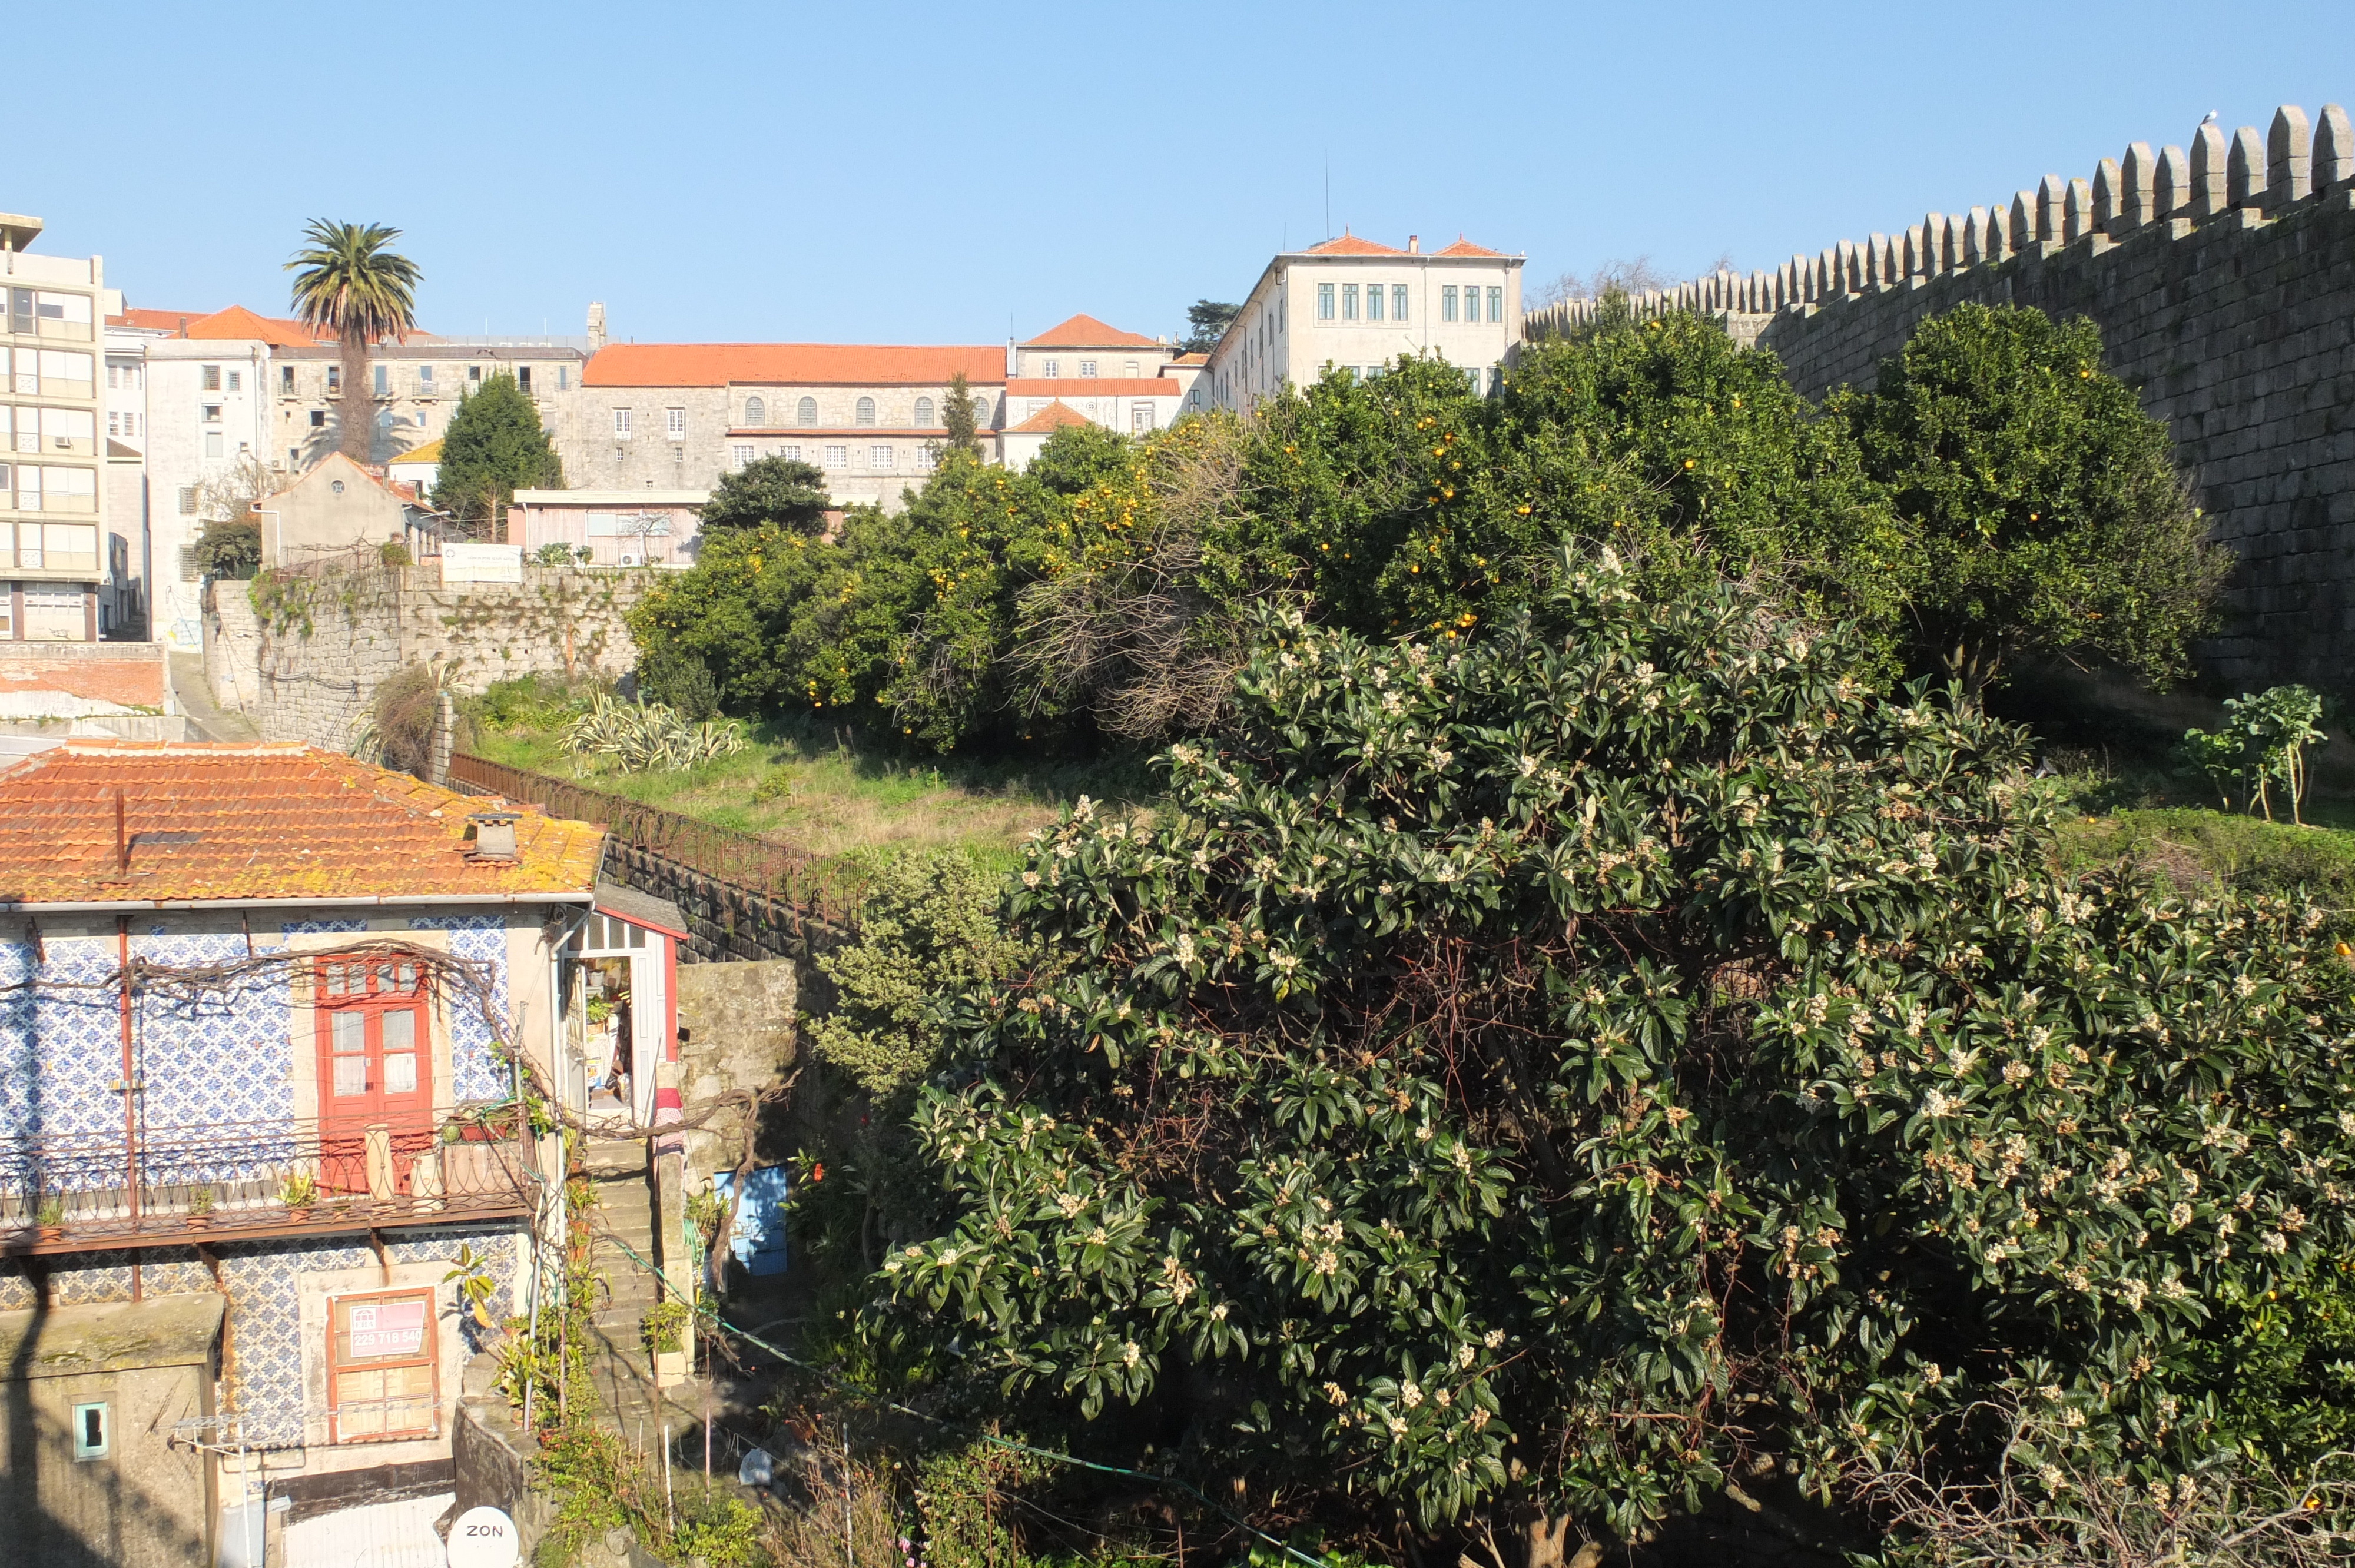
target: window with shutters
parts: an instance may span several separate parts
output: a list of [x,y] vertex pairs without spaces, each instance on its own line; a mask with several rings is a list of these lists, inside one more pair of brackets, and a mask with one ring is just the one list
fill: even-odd
[[764,399],[758,397],[747,397],[744,408],[743,423],[748,428],[759,428],[765,425],[767,415]]
[[178,486],[177,498],[177,513],[182,515],[195,515],[198,508],[198,487],[192,485]]
[[861,427],[870,427],[876,424],[876,401],[870,397],[860,397],[855,406],[855,422]]
[[421,1289],[340,1297],[330,1299],[326,1353],[329,1390],[329,1440],[337,1444],[432,1436],[439,1429],[437,1325],[433,1292]]
[[818,405],[814,397],[804,397],[797,401],[796,420],[801,427],[815,427],[818,423]]
[[914,403],[913,424],[918,428],[930,429],[935,424],[935,410],[932,399],[927,397],[919,397]]
[[221,389],[222,366],[217,365],[205,365],[200,366],[200,391],[217,392]]

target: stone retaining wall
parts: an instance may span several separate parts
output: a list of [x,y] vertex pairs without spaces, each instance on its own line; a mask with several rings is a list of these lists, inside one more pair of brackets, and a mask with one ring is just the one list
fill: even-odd
[[369,727],[373,693],[384,679],[410,663],[432,666],[446,689],[477,694],[494,683],[529,674],[619,676],[633,669],[637,655],[623,618],[656,578],[654,572],[525,567],[523,582],[442,584],[436,563],[410,568],[363,565],[351,569],[282,575],[255,583],[213,583],[205,641],[208,680],[221,706],[247,713],[265,738],[300,740],[348,752]]

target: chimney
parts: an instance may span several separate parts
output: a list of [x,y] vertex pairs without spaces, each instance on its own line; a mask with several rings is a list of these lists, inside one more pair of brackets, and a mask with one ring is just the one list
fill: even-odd
[[506,809],[486,809],[468,814],[467,822],[474,832],[464,852],[476,863],[511,863],[518,858],[516,825],[521,813]]
[[1408,254],[1419,254],[1419,235],[1409,235]]
[[188,336],[188,331],[189,318],[186,315],[181,315],[179,319],[178,334],[180,338],[186,340]]

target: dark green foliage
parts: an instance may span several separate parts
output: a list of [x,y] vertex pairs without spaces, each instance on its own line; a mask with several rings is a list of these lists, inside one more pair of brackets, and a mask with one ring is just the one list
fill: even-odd
[[1230,324],[1240,313],[1241,305],[1213,301],[1204,298],[1186,309],[1189,332],[1179,346],[1186,353],[1208,354],[1214,350]]
[[246,517],[207,523],[193,547],[197,567],[203,577],[217,580],[250,580],[260,567],[261,537],[259,523]]
[[829,502],[824,472],[813,464],[780,457],[757,459],[735,471],[723,475],[699,515],[701,529],[707,535],[719,530],[773,527],[789,532],[815,535],[824,531]]
[[562,465],[541,425],[535,402],[521,392],[513,374],[499,371],[462,399],[442,439],[433,503],[484,537],[518,489],[564,487]]
[[937,1010],[942,999],[975,985],[995,983],[1010,969],[1019,950],[996,923],[999,881],[962,851],[945,850],[898,857],[879,868],[860,902],[855,942],[819,957],[817,966],[837,989],[836,1004],[810,1026],[810,1041],[819,1057],[848,1075],[871,1095],[885,1096],[932,1073],[937,1065],[946,1033]]
[[977,431],[978,409],[964,371],[959,370],[952,375],[942,408],[943,423],[947,434],[943,450],[966,453],[977,453],[979,450]]
[[1921,324],[1902,353],[1882,365],[1874,393],[1844,402],[1870,472],[1888,486],[1915,537],[1909,590],[1909,639],[1917,668],[1945,667],[1981,684],[2026,654],[2110,661],[2161,684],[2186,673],[2189,643],[2211,625],[2213,596],[2231,563],[2192,505],[2164,426],[2143,412],[2134,390],[2102,369],[2099,329],[2083,318],[2059,323],[2037,310],[1965,304]]
[[[1009,913],[1039,964],[962,1001],[964,1083],[928,1093],[916,1121],[951,1217],[889,1258],[864,1329],[910,1378],[1026,1423],[1085,1419],[1097,1451],[1218,1485],[1230,1475],[1340,1510],[1378,1495],[1427,1524],[1564,1510],[1629,1532],[1774,1464],[1828,1490],[1849,1466],[1915,1462],[1966,1478],[1996,1460],[1961,1414],[1983,1399],[2032,1406],[2041,1436],[2011,1458],[2032,1487],[2049,1443],[2072,1472],[2167,1482],[2254,1436],[2227,1394],[2257,1301],[2334,1299],[2355,1197],[2355,980],[2305,900],[2176,901],[2126,879],[2059,875],[2050,810],[2027,779],[2025,737],[1962,700],[1873,689],[1871,640],[1714,577],[1667,589],[1611,561],[1564,563],[1548,593],[1472,643],[1375,641],[1284,618],[1238,683],[1241,714],[1218,742],[1169,750],[1170,806],[1146,824],[1074,810],[1011,889]],[[2266,1373],[2312,1403],[2316,1442],[2335,1436],[2332,1318]]]
[[708,533],[695,567],[668,578],[631,611],[631,627],[646,661],[692,655],[711,673],[725,712],[797,711],[884,728],[937,751],[985,737],[1015,742],[1056,725],[1054,715],[1018,714],[1009,700],[1010,652],[1021,590],[1053,567],[1072,539],[1074,497],[1056,486],[1085,486],[1094,475],[1120,468],[1125,440],[1092,428],[1059,430],[1028,473],[1012,474],[966,455],[947,451],[927,486],[898,513],[857,506],[831,541],[772,524]]
[[719,691],[711,671],[700,656],[667,641],[641,656],[636,673],[639,694],[644,700],[667,706],[693,724],[717,717],[720,710]]
[[1772,355],[1737,349],[1711,322],[1675,316],[1578,342],[1535,344],[1493,398],[1475,396],[1461,371],[1436,361],[1405,361],[1366,383],[1340,371],[1270,406],[1244,471],[1251,502],[1313,574],[1322,617],[1366,633],[1468,631],[1487,617],[1526,602],[1562,541],[1606,542],[1658,577],[1758,573],[1785,586],[1807,609],[1839,610],[1875,630],[1893,623],[1899,599],[1891,573],[1902,543],[1877,488],[1864,477],[1842,423],[1821,418],[1787,387]]

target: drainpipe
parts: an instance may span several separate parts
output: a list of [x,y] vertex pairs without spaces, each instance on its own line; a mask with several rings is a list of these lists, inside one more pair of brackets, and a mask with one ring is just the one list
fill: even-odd
[[279,567],[284,567],[286,551],[282,533],[282,513],[277,509],[262,508],[256,503],[249,503],[250,514],[277,519],[282,531],[275,554],[277,558],[270,564]]

